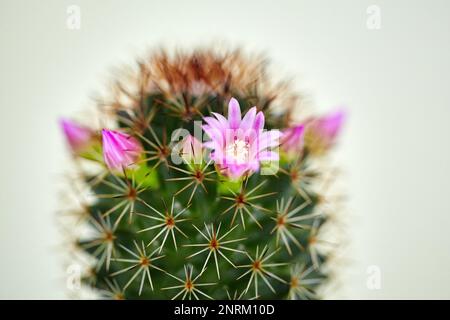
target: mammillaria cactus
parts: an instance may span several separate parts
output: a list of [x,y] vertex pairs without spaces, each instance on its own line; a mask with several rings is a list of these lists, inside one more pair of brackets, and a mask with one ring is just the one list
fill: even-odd
[[191,53],[183,52],[172,55],[160,51],[137,63],[135,70],[123,74],[115,84],[110,97],[99,101],[100,123],[107,124],[102,128],[90,128],[69,120],[61,121],[64,132],[77,164],[77,173],[88,193],[80,191],[80,216],[91,232],[76,236],[76,249],[89,258],[89,266],[82,282],[97,290],[103,297],[143,299],[304,299],[319,298],[315,290],[330,277],[326,266],[328,255],[317,248],[320,243],[319,231],[329,219],[328,213],[320,209],[325,197],[317,186],[324,181],[324,173],[316,163],[321,163],[334,143],[343,121],[343,112],[323,117],[305,117],[302,122],[295,118],[301,98],[292,93],[285,83],[271,83],[264,61],[254,56],[246,56],[241,51],[223,52],[200,50]]

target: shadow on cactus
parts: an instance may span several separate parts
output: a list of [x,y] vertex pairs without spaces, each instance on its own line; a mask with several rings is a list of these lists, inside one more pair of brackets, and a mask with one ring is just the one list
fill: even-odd
[[327,242],[319,235],[323,225],[329,222],[329,216],[321,205],[325,198],[319,186],[325,181],[323,161],[335,143],[344,119],[343,111],[321,117],[304,116],[300,122],[302,97],[292,93],[286,83],[271,83],[265,61],[258,56],[247,56],[240,51],[222,52],[199,50],[192,53],[180,52],[172,56],[163,51],[153,53],[118,78],[110,96],[98,102],[101,123],[109,123],[107,128],[93,128],[65,118],[61,124],[82,181],[83,191],[79,191],[83,212],[79,217],[91,232],[76,237],[78,253],[88,258],[83,283],[95,289],[103,297],[134,299],[320,299],[317,291],[330,277],[327,265],[330,250],[320,250]]

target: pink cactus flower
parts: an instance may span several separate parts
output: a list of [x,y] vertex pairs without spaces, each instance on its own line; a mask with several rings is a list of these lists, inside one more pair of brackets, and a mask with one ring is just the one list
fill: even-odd
[[304,143],[304,139],[305,127],[304,125],[298,125],[285,129],[283,132],[283,138],[281,144],[282,149],[287,155],[290,158],[296,157],[300,153],[302,152]]
[[181,156],[184,161],[189,163],[200,164],[202,163],[203,159],[203,147],[201,142],[193,136],[189,135],[184,138],[184,139],[181,144]]
[[212,150],[210,157],[220,169],[223,174],[234,180],[240,178],[245,174],[255,172],[259,170],[261,161],[277,161],[279,157],[278,153],[267,149],[279,146],[280,131],[276,130],[267,131],[263,131],[265,118],[261,111],[257,113],[256,107],[251,108],[242,119],[239,102],[235,99],[231,98],[228,108],[228,119],[218,113],[213,113],[214,117],[205,117],[206,125],[203,125],[203,131],[212,139],[203,145]]
[[64,119],[60,119],[60,125],[64,133],[66,139],[70,147],[74,153],[80,153],[87,150],[88,147],[92,144],[94,135],[94,131],[89,128],[83,126],[71,120],[62,118]]
[[103,156],[105,163],[110,170],[119,171],[133,166],[139,158],[142,152],[142,146],[135,138],[127,134],[117,131],[103,129],[102,132],[103,152]]
[[307,143],[312,151],[318,151],[315,153],[320,153],[325,151],[334,145],[338,136],[341,131],[347,114],[343,110],[339,110],[322,117],[311,119],[307,124],[306,130],[306,135]]

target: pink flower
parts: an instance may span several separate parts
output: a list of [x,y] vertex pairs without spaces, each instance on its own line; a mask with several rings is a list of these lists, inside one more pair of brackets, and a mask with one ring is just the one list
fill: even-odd
[[324,116],[310,120],[307,124],[306,130],[306,138],[308,146],[311,151],[318,151],[315,153],[320,153],[327,150],[334,145],[339,134],[342,128],[346,115],[343,110],[339,110]]
[[195,164],[201,164],[203,160],[203,147],[201,142],[193,136],[191,135],[187,135],[181,143],[181,151],[182,155],[181,156],[184,161],[189,163],[193,162]]
[[124,168],[127,168],[136,163],[142,152],[142,147],[138,141],[133,137],[121,132],[104,129],[102,131],[103,151],[103,155],[105,163],[110,170],[115,170],[120,171]]
[[283,132],[283,138],[281,143],[281,147],[286,153],[290,157],[294,157],[301,153],[303,149],[304,141],[305,125],[298,125],[285,129]]
[[233,98],[229,101],[228,112],[228,119],[218,113],[213,113],[214,117],[204,117],[207,124],[203,126],[204,131],[212,139],[204,144],[205,147],[212,149],[210,156],[225,176],[236,179],[247,173],[255,172],[259,170],[261,161],[277,161],[279,157],[278,153],[268,150],[269,148],[278,146],[281,133],[277,130],[263,131],[265,118],[262,112],[257,112],[256,107],[251,108],[242,119],[240,107],[238,101]]
[[68,143],[73,152],[78,153],[85,151],[92,144],[94,136],[94,131],[89,128],[82,126],[75,122],[71,120],[62,118],[64,119],[60,119],[60,124],[65,136]]

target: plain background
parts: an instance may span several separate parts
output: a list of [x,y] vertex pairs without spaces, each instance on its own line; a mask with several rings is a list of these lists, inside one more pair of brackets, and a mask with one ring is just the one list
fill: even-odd
[[[57,117],[76,115],[91,105],[90,95],[103,87],[112,67],[132,60],[149,48],[162,44],[186,46],[220,40],[266,53],[279,68],[279,73],[295,79],[296,85],[312,96],[317,111],[325,111],[344,104],[350,115],[336,158],[344,169],[351,219],[346,231],[351,240],[346,279],[339,291],[327,297],[360,298],[450,298],[450,156],[448,139],[450,135],[450,41],[450,3],[446,1],[367,1],[363,0],[319,1],[218,1],[214,0],[170,1],[76,1],[48,0],[44,1],[0,0],[0,201],[0,298],[66,298],[64,265],[56,252],[61,240],[55,226],[55,213],[58,208],[58,193],[61,176],[67,168],[67,155],[57,121]],[[81,7],[81,30],[69,30],[66,25],[67,7],[73,4]],[[369,30],[366,25],[368,5],[377,5],[381,11],[381,30]],[[372,291],[367,286],[367,270],[373,264],[381,270],[381,289]]]

